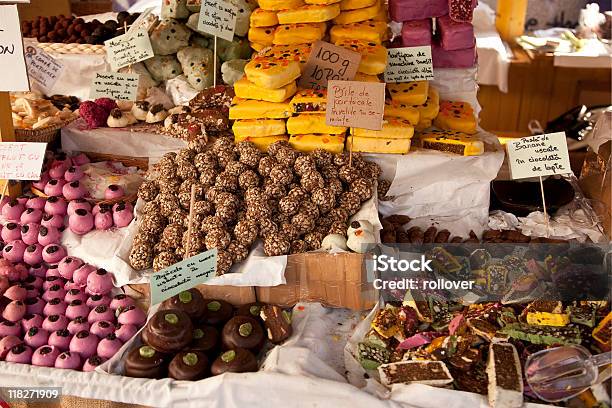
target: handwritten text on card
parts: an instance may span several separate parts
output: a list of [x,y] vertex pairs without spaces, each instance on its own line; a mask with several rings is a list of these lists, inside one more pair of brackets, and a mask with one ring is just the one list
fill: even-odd
[[205,282],[215,277],[216,275],[217,249],[211,250],[197,255],[151,275],[150,280],[151,305],[158,304],[171,297]]
[[409,47],[388,49],[388,62],[387,69],[385,73],[385,82],[390,83],[396,83],[426,80],[434,80],[432,57],[431,46],[421,46],[419,47]]
[[119,70],[119,69],[136,63],[153,57],[154,55],[148,32],[144,30],[139,30],[134,33],[130,33],[119,36],[105,42],[105,46],[107,51],[108,60],[113,70]]
[[134,101],[137,99],[137,95],[139,82],[139,74],[125,74],[113,72],[98,72],[95,75],[91,85],[90,96],[91,99],[104,98],[109,98],[117,100],[125,100]]
[[200,19],[198,23],[198,30],[202,31],[211,35],[222,38],[228,41],[232,41],[234,34],[238,12],[238,8],[234,5],[224,0],[202,0],[202,4],[200,14]]
[[0,67],[2,67],[2,73],[0,76],[0,91],[26,91],[30,89],[25,62],[19,17],[16,5],[0,5]]
[[353,80],[357,72],[362,57],[359,53],[322,41],[316,41],[313,46],[305,66],[303,75],[300,80],[299,85],[304,88],[311,88],[317,90],[327,88],[329,80]]
[[361,128],[373,130],[381,130],[384,110],[385,88],[385,83],[370,83],[354,81],[329,81],[328,88],[326,119],[327,125]]
[[511,175],[513,179],[519,179],[533,177],[554,175],[571,173],[569,157],[565,133],[562,132],[549,134],[538,135],[520,139],[516,141],[509,142],[507,146]]
[[29,76],[33,80],[38,83],[41,88],[47,92],[51,92],[53,87],[63,72],[64,66],[43,50],[33,46],[27,46],[25,54]]
[[45,154],[47,143],[4,142],[0,144],[0,179],[9,180],[39,180]]

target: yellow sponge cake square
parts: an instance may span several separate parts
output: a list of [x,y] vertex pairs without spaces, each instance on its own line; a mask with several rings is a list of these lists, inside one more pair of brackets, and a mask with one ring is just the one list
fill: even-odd
[[236,120],[233,125],[232,130],[235,136],[243,138],[246,137],[261,137],[278,135],[282,135],[286,133],[285,119],[247,119],[245,120]]
[[375,82],[379,83],[382,82],[380,78],[376,75],[370,75],[364,74],[358,71],[353,80],[355,81],[366,82]]
[[259,56],[257,56],[250,61],[245,67],[245,74],[250,81],[263,88],[275,89],[280,88],[296,80],[301,75],[300,64],[294,61],[277,59]]
[[297,134],[319,133],[324,134],[342,134],[346,133],[347,128],[339,126],[330,126],[326,124],[326,119],[325,114],[302,114],[290,117],[287,121],[287,131],[290,135]]
[[250,42],[262,44],[267,45],[272,45],[274,36],[275,27],[250,27],[248,33],[248,38]]
[[262,53],[262,57],[272,58],[284,61],[292,61],[298,63],[301,71],[304,69],[309,57],[311,50],[311,46],[308,44],[301,44],[299,45],[275,45],[268,50]]
[[326,23],[300,23],[298,24],[286,24],[280,25],[275,29],[273,39],[273,44],[278,45],[286,45],[305,44],[314,42],[323,38],[326,30]]
[[384,116],[389,117],[396,117],[408,120],[414,127],[419,123],[420,115],[419,111],[411,105],[402,104],[396,101],[386,99],[385,103]]
[[304,4],[303,0],[260,0],[258,1],[260,8],[265,10],[276,11],[295,8],[303,6]]
[[351,40],[353,39],[374,42],[377,44],[381,44],[387,37],[387,24],[384,22],[369,20],[367,21],[354,23],[350,24],[333,26],[330,31],[330,39],[333,44],[343,40]]
[[345,135],[317,134],[299,134],[297,135],[291,135],[289,139],[289,144],[295,149],[304,152],[311,152],[317,149],[323,149],[333,153],[341,153],[344,149]]
[[362,73],[369,75],[377,75],[385,72],[387,63],[387,52],[386,48],[374,42],[370,42],[361,40],[355,40],[347,39],[338,41],[335,45],[360,53],[362,57],[358,70]]
[[341,11],[360,9],[368,7],[370,7],[376,4],[378,0],[341,0],[340,5]]
[[373,130],[358,128],[351,128],[351,134],[355,136],[362,137],[390,139],[411,139],[414,134],[414,128],[410,122],[404,119],[398,118],[389,118],[387,117],[383,119],[383,125],[381,130]]
[[329,5],[338,3],[342,0],[305,0],[303,1],[307,4],[316,5]]
[[265,10],[260,8],[257,8],[251,13],[250,18],[250,27],[269,27],[278,25],[278,20],[276,11]]
[[442,129],[453,130],[470,134],[476,133],[477,129],[477,123],[473,108],[469,103],[465,102],[442,101],[440,104],[440,110],[438,115],[434,121],[434,125]]
[[310,23],[315,23],[328,21],[333,19],[340,14],[340,6],[337,4],[333,4],[329,5],[307,5],[296,8],[289,8],[278,12],[278,16],[279,24]]
[[484,152],[484,143],[479,137],[465,134],[460,132],[444,130],[432,130],[432,131],[419,135],[420,145],[422,148],[435,150],[466,156],[473,156],[482,155]]
[[292,82],[280,88],[274,89],[263,88],[250,81],[245,77],[244,77],[234,83],[234,91],[236,95],[241,98],[259,100],[271,102],[282,102],[293,96],[297,90],[296,81]]
[[352,136],[348,136],[346,142],[346,150],[355,152],[374,153],[401,154],[406,154],[410,151],[411,143],[411,139],[386,139]]
[[410,81],[412,82],[398,83],[389,83],[387,86],[392,99],[403,104],[418,105],[424,104],[427,100],[429,85],[429,81]]
[[334,19],[334,23],[339,25],[355,23],[364,21],[372,19],[378,15],[381,9],[380,1],[375,3],[375,4],[369,7],[353,10],[349,10],[343,11]]
[[424,104],[416,105],[412,105],[420,112],[420,121],[428,120],[431,121],[436,118],[439,112],[439,103],[440,105],[439,95],[438,91],[434,88],[430,86],[428,92],[427,99]]
[[327,91],[323,89],[319,90],[307,89],[302,89],[297,92],[290,101],[290,106],[293,113],[298,114],[318,114],[326,112],[327,102]]
[[288,101],[280,103],[243,99],[244,98],[234,97],[229,112],[229,119],[233,120],[240,119],[284,119],[290,117],[291,113]]

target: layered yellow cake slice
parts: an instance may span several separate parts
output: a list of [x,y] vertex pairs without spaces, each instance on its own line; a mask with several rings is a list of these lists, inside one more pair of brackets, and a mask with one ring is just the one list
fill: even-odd
[[297,91],[290,102],[291,111],[295,114],[306,114],[325,113],[327,105],[327,90],[322,90],[305,89]]
[[399,102],[387,99],[385,102],[384,117],[395,117],[407,120],[415,127],[419,122],[420,116],[419,110],[410,105],[403,104]]
[[299,115],[290,117],[287,121],[287,131],[290,135],[299,134],[309,134],[313,133],[326,134],[342,134],[346,133],[347,128],[339,126],[330,126],[326,124],[326,119],[325,114],[301,114]]
[[250,18],[250,27],[269,27],[278,25],[278,19],[276,11],[265,10],[261,8],[257,8],[251,13]]
[[300,63],[286,59],[279,59],[263,56],[255,56],[245,67],[245,74],[250,81],[263,88],[275,89],[280,88],[296,80],[301,74]]
[[370,20],[366,21],[342,25],[335,25],[330,30],[330,39],[333,44],[343,40],[351,40],[353,39],[374,42],[377,44],[381,44],[387,37],[387,24],[384,22]]
[[235,136],[240,138],[251,137],[262,137],[280,135],[284,135],[286,132],[285,120],[281,119],[246,119],[244,120],[236,120],[233,125],[232,130]]
[[342,0],[340,3],[340,7],[342,11],[360,9],[368,7],[370,7],[376,4],[378,0]]
[[234,83],[234,91],[237,97],[248,99],[252,99],[271,102],[282,102],[293,96],[297,90],[296,81],[292,82],[280,88],[274,89],[270,89],[261,87],[248,80],[245,76]]
[[298,24],[286,24],[280,25],[275,29],[273,39],[274,45],[286,45],[307,44],[321,39],[324,37],[326,30],[326,23],[300,23]]
[[303,1],[307,4],[318,5],[329,5],[338,3],[342,0],[305,0]]
[[369,75],[377,75],[385,72],[387,63],[387,52],[386,48],[374,42],[370,42],[361,40],[349,39],[337,41],[336,45],[356,52],[360,53],[362,57],[358,70],[360,72]]
[[272,45],[274,37],[275,27],[250,27],[248,33],[248,39],[250,42],[255,43],[266,45]]
[[454,131],[444,130],[432,130],[419,136],[420,145],[422,148],[436,150],[466,156],[475,156],[484,154],[484,144],[482,140],[476,136]]
[[234,97],[229,112],[229,119],[233,120],[242,119],[287,119],[291,114],[288,101],[280,103],[245,99],[237,97]]
[[343,11],[333,20],[335,24],[341,25],[355,23],[364,21],[369,20],[375,18],[379,14],[381,10],[381,6],[380,2],[376,2],[376,3],[369,7],[353,10],[349,10]]
[[346,142],[346,150],[355,152],[374,153],[401,154],[406,154],[410,151],[411,143],[411,139],[387,139],[363,137],[352,136],[348,136]]
[[295,8],[287,8],[278,12],[278,19],[280,24],[311,23],[325,22],[333,19],[340,14],[340,8],[339,4],[332,4],[330,5],[306,5]]
[[429,81],[410,81],[412,82],[398,83],[390,83],[386,86],[391,96],[392,100],[405,104],[414,105],[419,105],[424,104],[427,100],[429,89]]
[[440,105],[439,95],[438,91],[434,88],[430,86],[428,92],[427,100],[422,104],[416,104],[412,106],[420,112],[420,122],[428,121],[432,121],[438,116]]
[[351,128],[351,135],[360,137],[387,139],[411,139],[414,134],[414,128],[411,123],[407,120],[399,118],[390,118],[388,117],[383,119],[383,125],[381,130],[374,130],[359,128]]
[[434,125],[442,129],[453,130],[470,134],[476,133],[477,129],[477,123],[472,106],[468,102],[448,101],[441,101],[439,113],[434,121]]
[[335,153],[340,153],[344,150],[345,135],[319,134],[299,134],[295,135],[291,135],[289,139],[289,143],[294,149],[305,152],[311,152],[317,149],[323,149]]
[[280,140],[288,141],[289,139],[287,135],[275,135],[277,136],[255,137],[245,137],[243,138],[235,136],[235,143],[239,143],[243,141],[249,141],[255,144],[258,149],[262,151],[267,151],[269,146],[273,143]]
[[308,60],[311,50],[311,46],[308,44],[300,44],[298,45],[275,45],[268,50],[262,53],[261,57],[270,58],[286,61],[290,61],[298,63],[301,71],[303,71]]
[[259,7],[265,10],[276,11],[295,8],[303,6],[304,4],[303,0],[258,0]]
[[258,52],[261,51],[267,47],[269,47],[269,45],[257,43],[251,42],[249,42],[250,47],[254,50]]

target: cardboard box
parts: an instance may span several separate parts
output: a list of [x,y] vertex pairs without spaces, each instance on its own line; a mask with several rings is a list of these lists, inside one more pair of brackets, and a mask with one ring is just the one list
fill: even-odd
[[612,140],[600,145],[598,154],[591,150],[587,152],[580,176],[579,183],[586,197],[590,199],[594,200],[594,209],[597,214],[602,217],[602,223],[608,238],[612,239],[612,159],[611,155],[612,149]]
[[71,13],[70,0],[31,0],[29,4],[19,4],[18,7],[20,20],[23,21],[33,20],[40,16],[44,17],[64,15],[68,17]]
[[367,277],[364,260],[365,256],[361,254],[343,253],[337,254],[315,253],[289,255],[285,275],[287,284],[274,287],[256,287],[257,301],[290,307],[301,301],[320,302],[326,306],[344,308],[355,310],[369,310],[374,306],[377,300],[377,295],[371,283],[367,282]]

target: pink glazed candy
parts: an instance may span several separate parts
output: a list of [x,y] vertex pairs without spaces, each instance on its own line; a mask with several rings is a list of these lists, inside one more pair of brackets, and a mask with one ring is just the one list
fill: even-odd
[[0,237],[1,237],[3,241],[7,243],[12,241],[21,239],[21,228],[19,224],[12,222],[5,225],[2,229],[0,233]]
[[41,176],[39,180],[32,183],[32,186],[36,189],[40,191],[44,191],[44,188],[50,179],[51,179],[48,173],[46,171],[41,174]]
[[42,254],[43,248],[40,244],[36,243],[32,245],[29,245],[24,253],[24,262],[29,265],[36,265],[40,264],[43,260]]
[[[53,298],[46,304],[43,310],[43,315],[46,316],[66,314],[67,304],[60,298]],[[65,317],[69,318],[68,316]]]
[[88,323],[92,324],[98,321],[106,320],[107,321],[114,321],[115,317],[112,310],[106,306],[98,306],[91,310],[88,316]]
[[71,231],[78,235],[83,235],[91,231],[94,227],[94,219],[93,214],[83,209],[76,209],[74,215],[69,218],[69,227]]
[[68,204],[67,210],[67,214],[70,216],[74,215],[75,211],[78,209],[83,209],[87,211],[91,211],[92,210],[92,206],[91,205],[87,200],[83,199],[78,199],[76,200],[70,201]]
[[112,333],[114,333],[115,329],[114,325],[110,321],[100,320],[102,321],[97,321],[91,325],[90,332],[97,336],[101,339],[107,336]]
[[8,288],[3,295],[5,297],[11,300],[20,300],[22,301],[26,299],[27,295],[27,290],[23,284],[19,283],[17,283]]
[[8,321],[15,322],[19,322],[23,317],[26,313],[26,306],[23,301],[19,300],[13,300],[7,305],[2,313],[2,318]]
[[87,296],[84,291],[80,289],[75,288],[67,291],[64,301],[69,304],[73,301],[76,300],[80,300],[81,302],[85,303],[87,299]]
[[60,274],[63,278],[68,280],[72,279],[75,271],[83,265],[83,261],[78,258],[66,256],[59,262],[58,269]]
[[64,180],[58,179],[50,179],[48,183],[45,185],[44,190],[44,194],[51,197],[57,197],[62,195],[62,191],[63,187],[66,183]]
[[94,371],[96,367],[104,363],[106,360],[96,355],[94,355],[87,359],[84,364],[82,368],[83,372],[89,372]]
[[80,316],[72,320],[68,325],[67,330],[73,335],[81,331],[89,331],[90,327],[90,325],[87,320],[87,316]]
[[65,216],[67,212],[67,204],[66,200],[62,197],[56,196],[52,196],[47,199],[45,204],[44,211],[47,214]]
[[402,22],[412,20],[420,20],[435,17],[439,17],[448,14],[449,9],[448,0],[389,0],[389,13],[393,21]]
[[56,263],[60,261],[66,256],[66,249],[60,245],[52,244],[44,247],[43,252],[43,260],[47,263]]
[[38,239],[38,243],[43,246],[46,247],[50,245],[57,244],[61,241],[61,234],[57,228],[53,227],[49,227],[41,226],[39,230]]
[[47,316],[43,322],[41,327],[49,332],[59,331],[58,330],[66,329],[68,325],[68,319],[63,315],[53,315],[51,316]]
[[80,286],[85,287],[87,283],[87,279],[89,275],[97,270],[97,268],[89,264],[85,264],[78,268],[74,273],[72,278],[74,282]]
[[110,308],[114,310],[115,310],[121,307],[122,308],[126,308],[129,306],[135,305],[135,301],[130,297],[122,293],[121,293],[114,296],[110,304]]
[[43,214],[42,210],[33,208],[27,208],[22,214],[20,218],[21,225],[22,224],[35,223],[39,224],[42,220]]
[[0,360],[5,360],[6,356],[12,347],[16,346],[23,343],[23,340],[22,340],[15,336],[7,336],[0,339]]
[[25,298],[26,312],[27,314],[38,315],[42,315],[43,313],[44,308],[46,304],[45,301],[38,297],[31,297],[26,299]]
[[111,301],[110,297],[109,297],[105,295],[91,295],[87,300],[86,304],[91,308],[94,308],[100,306],[106,306],[108,307],[110,305]]
[[110,210],[105,209],[101,209],[94,217],[94,225],[97,230],[107,230],[113,227],[114,223],[113,219],[113,215]]
[[46,273],[47,269],[46,265],[42,264],[36,264],[38,265],[34,265],[29,269],[29,273],[32,275],[43,278],[46,277]]
[[34,349],[36,349],[41,346],[46,345],[49,337],[49,333],[45,330],[37,327],[32,327],[25,333],[24,340],[26,344]]
[[103,358],[109,359],[109,358],[113,357],[122,346],[123,342],[117,338],[115,334],[112,333],[99,341],[97,348],[97,355]]
[[20,325],[13,322],[7,321],[4,321],[0,322],[0,337],[11,336],[20,336],[21,334],[21,329]]
[[98,339],[96,335],[91,334],[87,331],[81,331],[72,337],[69,345],[69,349],[71,352],[75,352],[85,358],[88,358],[96,354],[97,347],[98,343]]
[[[56,275],[52,273],[47,275],[47,276],[44,280],[42,289],[44,290],[42,291],[46,291],[51,287],[56,285],[61,286],[65,284],[65,280],[60,276],[58,271]],[[57,271],[57,265],[51,265],[48,270],[49,271],[53,271],[53,270]]]
[[405,47],[411,47],[432,45],[432,23],[431,19],[425,19],[423,20],[417,20],[404,22],[401,34],[402,40],[402,45]]
[[30,328],[35,327],[41,327],[43,322],[43,317],[39,314],[26,314],[22,320],[21,323],[22,328],[24,332],[27,332]]
[[23,241],[19,240],[15,240],[8,243],[4,248],[2,252],[2,257],[7,260],[14,263],[18,263],[23,262],[23,257],[25,250],[27,246]]
[[42,219],[41,222],[41,226],[49,228],[54,228],[58,229],[64,227],[64,216],[62,215],[44,214]]
[[64,178],[68,183],[80,180],[83,178],[84,174],[80,166],[75,167],[74,165],[66,170],[64,174]]
[[30,285],[39,290],[41,290],[43,285],[43,280],[41,277],[31,274],[24,280],[24,284]]
[[121,186],[114,184],[108,186],[105,191],[105,199],[108,200],[113,200],[118,199],[124,196],[125,194],[124,190]]
[[65,313],[67,318],[72,319],[82,316],[88,316],[90,312],[90,308],[88,307],[84,301],[78,299],[74,299],[68,306]]
[[115,206],[113,210],[113,220],[115,225],[119,228],[125,227],[129,225],[133,219],[133,206],[123,203],[122,203]]
[[56,347],[45,345],[35,350],[32,356],[32,365],[46,367],[53,367],[57,358],[61,351]]
[[119,323],[124,324],[129,324],[138,326],[142,326],[146,321],[146,315],[141,309],[134,305],[131,305],[121,311],[117,319]]
[[21,215],[26,207],[17,200],[12,200],[3,205],[1,213],[4,218],[9,221],[14,222],[19,222]]
[[[66,291],[63,286],[60,283],[50,286],[43,294],[41,298],[47,302],[49,302],[53,299],[57,298],[61,300],[65,297],[66,293]],[[64,314],[63,311],[62,313],[54,313],[56,314]]]
[[62,351],[66,351],[69,349],[69,345],[72,338],[72,336],[68,330],[64,329],[65,330],[59,330],[50,334],[48,344],[57,348]]
[[6,356],[5,361],[13,363],[25,364],[29,364],[31,363],[33,351],[30,347],[24,344],[20,344],[13,347]]
[[122,324],[118,323],[115,327],[115,334],[119,339],[125,343],[126,342],[130,339],[136,334],[138,330],[137,326],[130,324]]
[[40,293],[40,289],[35,288],[33,285],[25,284],[26,294],[26,299],[28,298],[37,297]]
[[438,29],[440,37],[440,45],[444,50],[449,51],[471,48],[475,46],[475,36],[473,27],[471,23],[454,22],[449,16],[445,16],[438,19]]
[[38,242],[38,237],[39,233],[40,225],[35,223],[31,223],[24,225],[22,225],[21,230],[21,238],[23,242],[27,245],[32,245]]
[[104,269],[100,267],[97,271],[89,275],[87,279],[87,289],[91,294],[95,294],[104,295],[109,293],[114,287],[111,274]]
[[85,197],[87,191],[83,185],[78,181],[74,181],[64,185],[62,189],[63,196],[69,201],[79,199]]
[[65,351],[58,356],[53,367],[61,369],[68,369],[77,370],[81,368],[82,364],[80,356],[76,353],[72,353],[68,351]]
[[28,200],[25,205],[26,209],[35,209],[40,210],[42,211],[46,202],[46,199],[42,197],[33,197],[29,199]]

